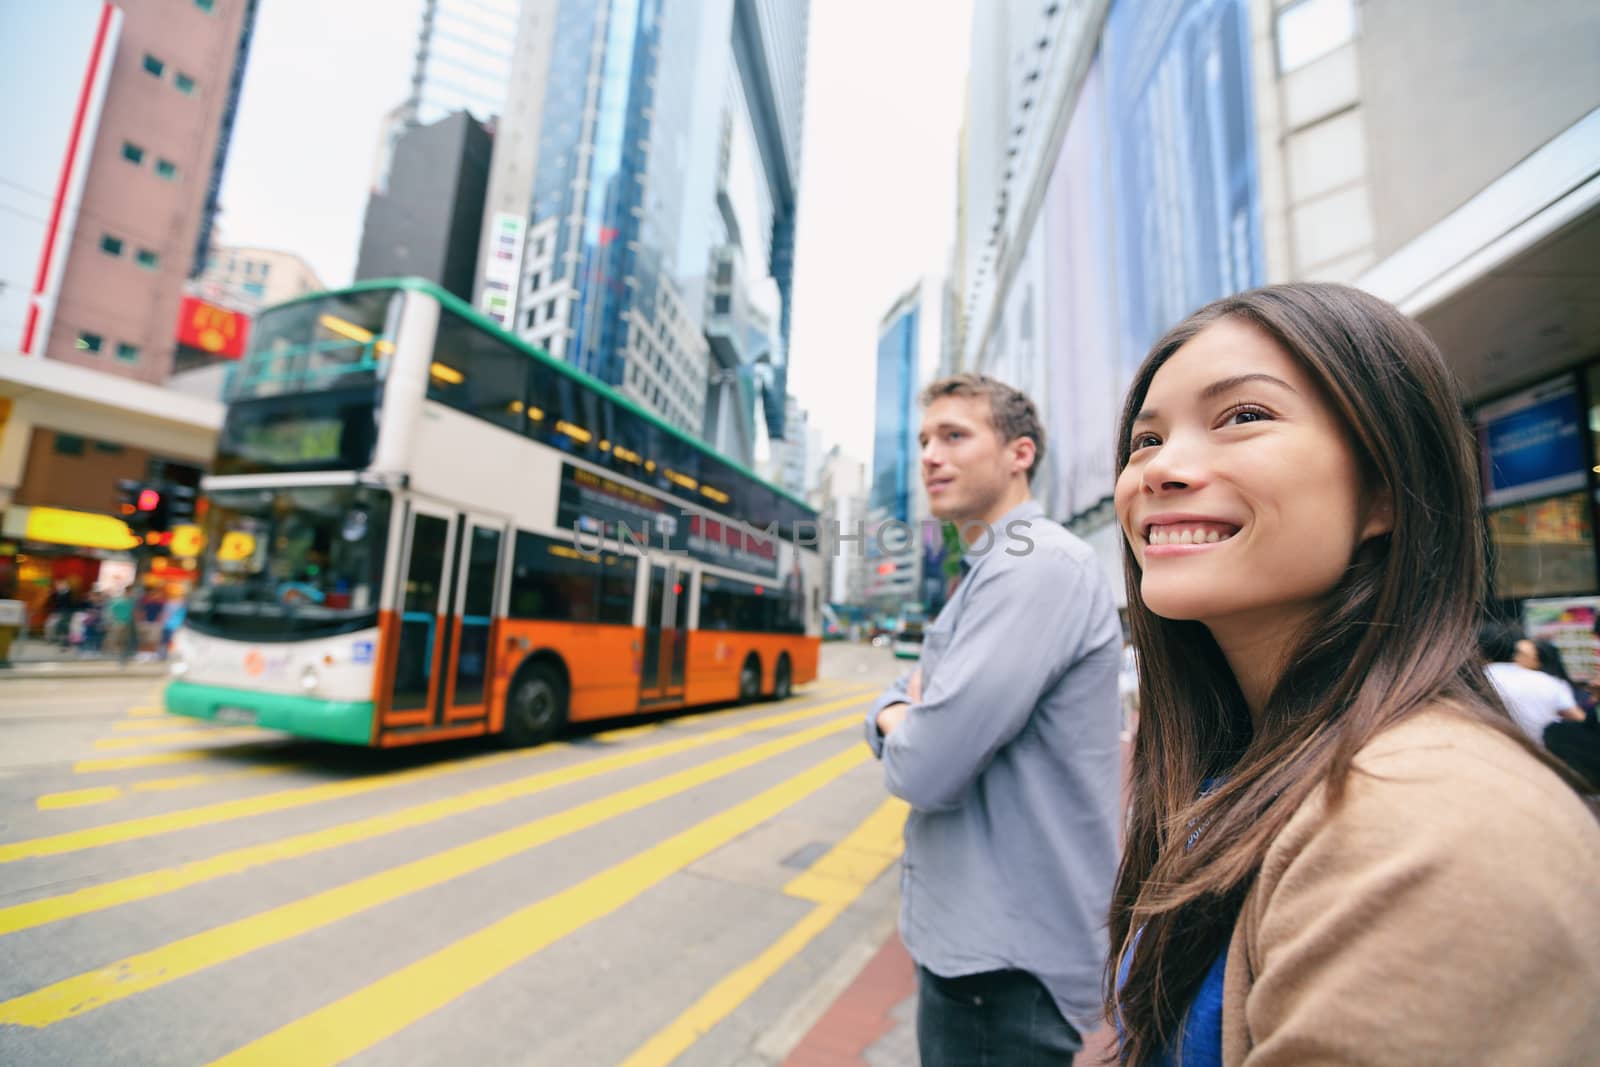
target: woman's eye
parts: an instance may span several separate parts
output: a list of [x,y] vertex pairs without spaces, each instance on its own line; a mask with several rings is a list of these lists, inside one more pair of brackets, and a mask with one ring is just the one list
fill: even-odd
[[1161,440],[1156,435],[1149,433],[1135,435],[1132,441],[1132,451],[1138,451],[1145,448],[1159,446]]
[[1263,421],[1269,421],[1271,417],[1270,413],[1261,408],[1253,407],[1240,407],[1230,412],[1225,416],[1224,423],[1231,425],[1243,425]]

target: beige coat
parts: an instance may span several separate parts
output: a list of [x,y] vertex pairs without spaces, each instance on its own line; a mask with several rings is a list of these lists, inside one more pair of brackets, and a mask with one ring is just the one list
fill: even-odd
[[1271,847],[1233,933],[1226,965],[1223,1013],[1223,1061],[1229,1067],[1310,1067],[1317,1064],[1590,1066],[1600,1065],[1600,823],[1573,791],[1508,739],[1446,712],[1431,712],[1385,732],[1360,754],[1342,805],[1329,814],[1320,792],[1306,801]]

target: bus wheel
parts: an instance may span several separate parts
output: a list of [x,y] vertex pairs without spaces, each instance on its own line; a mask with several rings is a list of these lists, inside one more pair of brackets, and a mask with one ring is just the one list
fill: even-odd
[[741,668],[739,679],[739,703],[750,703],[760,698],[761,673],[759,660],[753,652],[746,659]]
[[792,694],[792,681],[789,657],[785,654],[780,656],[775,669],[774,688],[772,694],[772,699],[778,701],[787,700]]
[[565,685],[558,672],[547,663],[532,663],[522,668],[516,675],[508,692],[503,735],[507,744],[514,747],[524,747],[540,744],[550,739],[565,724],[567,711]]

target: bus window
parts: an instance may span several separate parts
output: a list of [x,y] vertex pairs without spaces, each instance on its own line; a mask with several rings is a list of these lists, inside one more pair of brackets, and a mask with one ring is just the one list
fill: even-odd
[[637,560],[632,556],[608,554],[603,557],[578,551],[571,543],[521,531],[517,535],[508,616],[513,618],[592,622],[626,625],[632,622]]
[[429,378],[427,397],[518,433],[524,433],[527,420],[527,379],[530,361],[518,350],[446,309],[441,315]]

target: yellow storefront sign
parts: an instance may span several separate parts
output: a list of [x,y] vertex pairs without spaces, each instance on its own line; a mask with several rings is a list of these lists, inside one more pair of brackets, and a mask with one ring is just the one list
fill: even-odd
[[133,548],[141,542],[122,520],[110,516],[46,507],[33,507],[28,509],[24,537],[29,540],[81,547],[124,550]]

